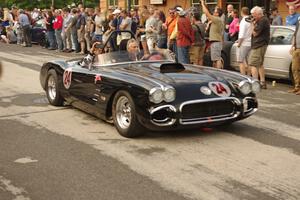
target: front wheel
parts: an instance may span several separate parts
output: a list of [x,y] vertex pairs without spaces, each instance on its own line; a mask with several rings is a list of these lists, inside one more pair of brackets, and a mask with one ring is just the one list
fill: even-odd
[[142,135],[144,128],[139,122],[137,118],[136,112],[136,108],[133,100],[131,96],[128,92],[124,91],[119,91],[115,96],[113,101],[112,110],[113,120],[116,127],[120,135],[121,135],[128,138],[138,137],[138,136]]
[[64,100],[60,94],[59,89],[58,79],[57,74],[55,70],[52,69],[48,71],[47,75],[46,84],[46,89],[45,87],[47,98],[50,104],[56,106],[62,106],[64,101]]

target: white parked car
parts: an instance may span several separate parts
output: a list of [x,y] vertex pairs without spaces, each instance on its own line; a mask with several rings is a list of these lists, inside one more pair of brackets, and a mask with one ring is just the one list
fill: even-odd
[[[292,39],[296,27],[288,26],[271,26],[270,42],[267,49],[264,62],[265,72],[267,77],[287,79],[293,81],[293,78],[291,70],[292,57],[289,52],[291,48]],[[224,63],[229,63],[230,67],[233,67],[234,69],[239,71],[239,65],[237,62],[236,47],[238,43],[230,44],[229,43],[225,45],[232,45],[232,48],[223,48],[226,49],[230,49],[230,55],[229,53],[230,60]]]

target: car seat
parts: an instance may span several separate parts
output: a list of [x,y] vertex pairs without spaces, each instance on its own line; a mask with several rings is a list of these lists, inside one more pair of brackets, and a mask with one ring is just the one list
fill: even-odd
[[130,39],[125,39],[121,40],[119,47],[119,51],[127,51],[127,44],[129,40]]

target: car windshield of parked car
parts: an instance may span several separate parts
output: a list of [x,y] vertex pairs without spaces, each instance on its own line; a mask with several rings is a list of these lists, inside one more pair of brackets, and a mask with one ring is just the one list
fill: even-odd
[[164,61],[175,61],[175,57],[173,55],[169,50],[165,49],[160,49],[155,51],[150,54],[145,55],[142,51],[140,51],[134,54],[130,53],[126,51],[118,51],[107,53],[101,54],[96,57],[94,62],[94,66],[112,65],[113,64],[118,63],[123,64],[121,63],[136,62],[143,62]]
[[270,44],[275,45],[290,45],[292,41],[292,39],[294,32],[293,30],[287,28],[277,27],[275,27],[273,32],[271,36]]
[[40,19],[36,21],[34,27],[38,27],[43,28],[43,26],[44,20],[42,19]]

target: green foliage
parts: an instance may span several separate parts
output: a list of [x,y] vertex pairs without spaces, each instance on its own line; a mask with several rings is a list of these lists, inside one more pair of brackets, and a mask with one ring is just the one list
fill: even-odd
[[93,7],[98,6],[100,1],[98,0],[0,0],[0,7],[6,7],[10,8],[13,5],[15,5],[19,8],[28,9],[39,8],[43,9],[46,8],[50,8],[51,4],[52,6],[52,1],[54,1],[54,4],[55,8],[62,8],[73,3],[76,3],[77,6],[80,3],[84,2],[85,6],[88,7]]

